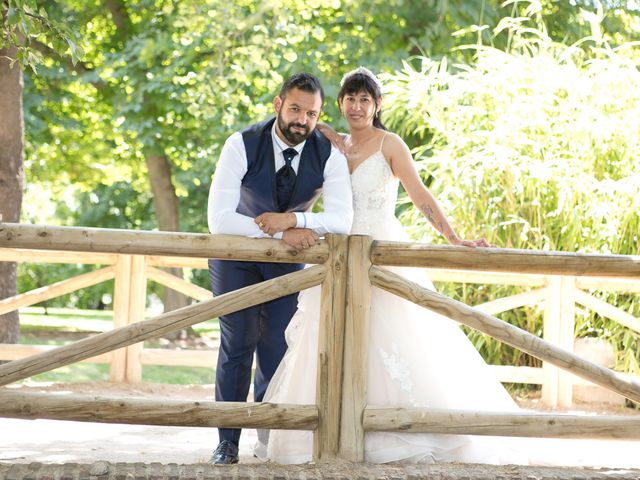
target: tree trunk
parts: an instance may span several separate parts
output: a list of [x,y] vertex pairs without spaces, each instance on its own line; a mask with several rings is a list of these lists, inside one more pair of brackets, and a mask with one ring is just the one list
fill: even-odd
[[[16,50],[12,47],[5,49],[0,49],[0,217],[0,221],[15,223],[19,222],[20,216],[24,178],[23,161],[24,134],[23,130],[22,101],[23,81],[20,66],[16,61],[11,69],[9,58],[15,58]],[[0,262],[0,299],[14,296],[17,292],[17,267],[15,262]],[[17,343],[19,335],[19,313],[15,311],[4,315],[0,315],[0,343]]]
[[[171,178],[171,167],[165,155],[145,154],[145,159],[147,164],[159,229],[165,231],[180,231],[179,206],[179,202]],[[189,304],[187,296],[165,287],[163,297],[164,308],[165,312],[171,311]],[[166,269],[171,273],[183,279],[183,270],[179,268]]]

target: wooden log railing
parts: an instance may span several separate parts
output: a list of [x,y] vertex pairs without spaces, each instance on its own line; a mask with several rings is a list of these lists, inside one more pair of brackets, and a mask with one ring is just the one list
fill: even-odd
[[423,267],[435,267],[477,271],[510,272],[551,275],[610,277],[627,277],[637,279],[640,268],[640,258],[636,256],[591,254],[550,251],[549,252],[511,249],[470,249],[463,247],[441,246],[401,242],[379,241],[373,246],[371,254],[372,263],[377,265]]
[[562,414],[542,414],[531,412],[508,413],[463,411],[430,409],[407,409],[372,406],[365,408],[363,422],[365,431],[422,432],[448,434],[490,435],[526,437],[557,438],[591,438],[640,439],[640,417],[604,415],[593,416]]
[[[161,270],[156,267],[186,267],[196,269],[207,269],[207,259],[150,255],[135,255],[39,250],[25,250],[0,247],[0,261],[89,264],[113,264],[116,268],[114,275],[108,268],[89,273],[31,291],[0,301],[0,313],[46,300],[81,287],[99,283],[101,274],[104,280],[116,276],[116,287],[114,293],[114,327],[143,321],[145,294],[131,295],[130,290],[142,290],[135,285],[150,280],[175,289],[200,301],[211,298],[211,292]],[[593,289],[633,293],[640,292],[640,280],[631,278],[573,277],[576,289],[563,296],[553,285],[558,282],[559,276],[450,270],[429,268],[429,276],[435,281],[528,286],[536,290],[496,299],[473,307],[492,316],[519,307],[545,302],[554,308],[546,308],[544,338],[570,351],[573,349],[573,336],[559,339],[558,331],[573,331],[573,319],[569,318],[563,305],[573,301],[640,333],[640,320],[626,312],[602,301],[585,291]],[[139,348],[134,351],[119,350],[88,359],[83,361],[111,364],[111,381],[140,382],[143,365],[210,367],[216,363],[217,355],[215,348],[206,350]],[[499,365],[491,367],[502,382],[542,384],[543,389],[543,403],[548,407],[570,407],[573,385],[590,384],[576,377],[560,376],[555,367],[546,363],[544,368]],[[20,345],[0,344],[0,360],[14,360],[36,353],[52,350],[48,345]],[[139,272],[131,272],[131,263],[134,257],[144,265],[144,279]],[[73,288],[60,289],[60,285],[72,285]]]
[[640,402],[640,382],[623,377],[607,368],[602,367],[564,350],[530,333],[474,309],[454,300],[422,287],[394,273],[375,266],[369,271],[372,284],[403,298],[489,335],[520,350],[604,387],[636,402]]
[[279,241],[263,240],[256,242],[251,239],[229,235],[212,235],[202,234],[142,231],[77,227],[54,227],[43,225],[32,225],[0,223],[0,246],[27,249],[54,250],[141,255],[148,254],[191,257],[262,261],[269,262],[292,262],[312,264],[324,263],[328,256],[328,245],[323,243],[302,251],[298,251]]
[[[226,235],[213,236],[200,234],[138,231],[88,228],[23,225],[0,223],[0,261],[64,263],[108,264],[112,266],[81,275],[10,298],[0,300],[0,314],[48,300],[110,279],[115,277],[114,296],[114,328],[140,323],[145,317],[146,287],[147,278],[199,300],[210,298],[212,293],[154,267],[171,265],[180,255],[179,266],[190,266],[196,263],[199,268],[206,268],[206,258],[227,258],[231,250],[234,258],[240,260],[257,260],[271,262],[324,263],[328,257],[328,246],[322,243],[301,253],[275,240],[255,240]],[[167,353],[158,349],[144,349],[142,344],[133,344],[122,350],[116,350],[105,356],[92,357],[91,361],[109,362],[110,366],[110,380],[117,382],[141,382],[143,364],[162,364],[212,367],[216,363],[217,353],[191,351]],[[0,345],[0,360],[15,359],[16,351],[14,347]],[[32,346],[31,350],[49,351],[45,346]]]
[[318,265],[309,268],[227,293],[206,301],[172,311],[151,319],[125,326],[59,347],[51,351],[16,360],[0,366],[0,386],[8,384],[44,372],[101,354],[180,330],[207,320],[279,298],[319,284],[325,278],[325,266]]
[[[21,418],[63,418],[71,420],[166,424],[162,419],[172,417],[172,425],[314,429],[314,459],[339,457],[354,461],[364,461],[365,431],[382,430],[493,435],[639,438],[638,422],[627,417],[582,417],[496,412],[446,412],[367,406],[366,397],[368,320],[371,285],[377,286],[504,341],[574,375],[580,376],[630,399],[640,401],[640,383],[588,361],[549,342],[507,324],[486,313],[543,300],[553,303],[560,295],[571,295],[584,286],[606,283],[603,277],[617,277],[619,286],[631,285],[628,291],[639,291],[640,259],[634,256],[609,256],[429,246],[372,241],[369,237],[331,237],[301,254],[284,247],[281,242],[222,236],[47,227],[0,224],[0,247],[15,249],[92,251],[95,256],[115,254],[116,291],[120,291],[119,319],[140,314],[143,281],[132,287],[119,279],[148,275],[187,290],[185,286],[144,265],[149,253],[163,267],[177,261],[175,256],[185,256],[198,265],[195,257],[316,263],[323,264],[208,300],[201,290],[191,289],[192,294],[202,296],[202,302],[132,325],[125,322],[116,329],[48,351],[0,365],[0,386],[62,365],[134,346],[138,343],[226,313],[320,284],[322,298],[316,406],[232,404],[227,405],[161,401],[127,402],[77,396],[65,404],[62,399],[0,390],[0,415]],[[489,302],[474,309],[412,283],[376,265],[445,266],[454,269],[499,272],[486,275],[497,283],[522,270],[533,276],[540,289],[505,300]],[[579,303],[616,315],[620,315],[585,293],[574,295]],[[637,318],[621,315],[628,327],[637,328]],[[5,306],[23,301],[15,298],[3,300]],[[463,273],[467,281],[474,275]]]
[[[19,233],[5,223],[4,235],[11,241],[17,235],[29,245],[36,241],[33,237],[46,239],[41,246],[55,249],[59,243],[81,242],[84,237],[92,240],[92,251],[84,252],[0,248],[0,261],[20,261],[52,263],[112,264],[116,273],[109,267],[66,280],[0,301],[0,314],[22,306],[28,306],[115,277],[114,304],[114,326],[118,327],[144,320],[145,287],[147,280],[154,281],[201,301],[211,297],[210,292],[155,267],[174,267],[207,268],[206,259],[160,255],[136,255],[95,252],[95,248],[109,252],[118,250],[141,251],[135,242],[143,238],[145,245],[161,244],[158,232],[127,232],[108,230],[51,227],[21,226]],[[544,338],[569,351],[573,349],[574,303],[582,305],[635,331],[640,333],[640,320],[624,311],[596,298],[584,290],[594,289],[630,292],[640,292],[640,279],[628,277],[585,277],[464,270],[446,270],[430,268],[428,273],[434,281],[518,285],[540,288],[531,291],[496,299],[473,307],[491,315],[528,305],[545,304]],[[110,363],[111,381],[141,382],[143,365],[210,367],[216,363],[217,350],[173,350],[145,348],[141,345],[133,345],[124,349],[91,358],[85,361]],[[571,407],[573,386],[589,383],[563,372],[545,361],[542,368],[505,366],[492,366],[502,382],[542,384],[543,404],[549,407]],[[468,268],[459,255],[478,254],[464,249],[451,252],[452,247],[396,244],[392,242],[376,242],[372,257],[382,259],[382,263],[401,265],[415,263],[413,258],[419,250],[422,264],[430,265],[445,252],[447,256],[446,263],[457,268]],[[557,257],[565,272],[573,266],[583,273],[601,275],[603,259],[606,266],[620,261],[620,256],[585,256],[587,267],[576,265],[576,254],[552,252],[529,252],[537,260],[547,264]],[[0,344],[0,360],[13,360],[32,353],[48,351],[50,347],[34,345],[20,347]],[[507,258],[517,258],[519,266],[526,251],[490,251],[492,258],[500,264]],[[214,251],[226,248],[231,237],[222,235],[222,246],[193,234],[179,234],[196,244],[209,242]],[[251,245],[243,246],[245,239],[239,239],[241,255],[251,258]],[[282,247],[279,242],[272,242],[265,252],[269,258]],[[306,263],[326,257],[321,248],[320,253],[312,255],[303,254]],[[401,247],[395,257],[387,258],[384,252],[390,247]],[[119,233],[123,233],[123,244],[116,247],[117,241],[112,238]],[[541,267],[529,265],[527,269],[533,272],[541,271]],[[289,253],[292,258],[302,258],[296,251]],[[176,238],[173,233],[165,239],[173,243]],[[178,246],[178,251],[184,251],[184,246]]]
[[142,398],[125,399],[116,397],[105,397],[85,395],[51,395],[43,393],[25,393],[0,390],[1,414],[5,418],[69,420],[90,422],[147,425],[205,427],[241,428],[272,428],[276,424],[280,429],[307,430],[315,430],[318,424],[318,408],[314,405],[296,405],[242,402],[216,402],[171,400],[165,399],[161,401]]
[[[159,424],[165,416],[173,414],[177,424],[227,427],[298,428],[289,418],[289,412],[304,418],[298,427],[315,431],[315,458],[333,458],[338,454],[339,424],[334,420],[340,413],[342,370],[342,344],[333,340],[344,327],[344,290],[340,277],[344,277],[348,241],[346,237],[329,236],[328,240],[302,252],[286,247],[281,241],[248,239],[239,237],[47,227],[0,224],[0,247],[54,249],[120,254],[115,263],[117,300],[114,306],[117,328],[67,345],[0,365],[0,386],[65,365],[110,352],[114,354],[127,347],[127,357],[139,354],[140,342],[182,329],[200,322],[321,284],[323,325],[331,330],[322,333],[320,344],[321,361],[317,372],[320,393],[318,406],[295,405],[274,407],[246,404],[239,404],[195,406],[186,401],[168,404],[163,401],[140,402],[129,405],[118,400],[77,396],[70,403],[58,402],[58,398],[43,399],[32,394],[17,395],[9,390],[0,393],[11,405],[10,409],[0,407],[0,415],[21,418],[64,418],[85,421],[129,422]],[[129,317],[143,318],[146,253],[163,256],[188,256],[227,259],[321,264],[232,292],[146,320],[130,324]],[[167,280],[162,274],[149,270],[154,277]],[[48,297],[45,293],[38,296],[39,302]],[[176,411],[185,411],[185,416],[175,416]],[[5,307],[14,300],[5,298]],[[171,280],[174,287],[181,283]]]

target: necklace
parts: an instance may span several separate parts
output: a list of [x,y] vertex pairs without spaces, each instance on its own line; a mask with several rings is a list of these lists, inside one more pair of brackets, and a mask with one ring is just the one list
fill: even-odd
[[369,143],[369,142],[377,137],[377,132],[374,132],[365,139],[359,143],[354,143],[351,135],[347,136],[350,147],[346,155],[357,156],[361,151],[362,147]]

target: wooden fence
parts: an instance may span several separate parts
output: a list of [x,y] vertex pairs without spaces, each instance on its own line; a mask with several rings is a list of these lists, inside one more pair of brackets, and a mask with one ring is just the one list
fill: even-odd
[[[546,319],[544,340],[488,315],[545,299],[547,316],[560,312],[560,321],[568,318],[571,309],[562,303],[568,298],[600,312],[637,331],[639,320],[581,291],[594,286],[639,292],[640,264],[639,257],[431,246],[406,243],[372,241],[368,236],[331,236],[303,253],[289,249],[280,241],[226,236],[0,224],[1,259],[34,261],[34,248],[40,260],[63,261],[79,258],[68,252],[90,252],[94,262],[112,266],[0,302],[0,313],[115,276],[115,330],[34,355],[19,358],[0,366],[0,386],[58,367],[102,355],[111,355],[112,371],[125,372],[122,379],[138,380],[140,362],[127,362],[142,356],[138,343],[240,309],[320,284],[322,291],[316,406],[202,402],[128,401],[66,396],[64,400],[41,395],[0,392],[0,416],[23,418],[42,418],[167,425],[168,418],[179,419],[172,425],[313,429],[315,459],[336,457],[363,462],[365,430],[381,430],[460,433],[490,435],[640,438],[640,421],[634,418],[468,412],[441,412],[418,409],[379,408],[366,405],[367,340],[370,285],[374,285],[463,323],[539,358],[549,366],[538,379],[550,390],[561,391],[565,371],[607,388],[636,402],[640,401],[640,383],[571,354],[573,328],[554,326],[548,335]],[[185,265],[175,257],[304,262],[317,266],[214,298],[158,270],[157,266]],[[524,275],[542,288],[472,308],[423,288],[383,268],[383,264],[446,269],[437,279],[456,279],[455,270],[463,272],[460,280],[520,284]],[[201,302],[148,320],[130,322],[131,316],[141,320],[146,276],[194,297]]]
[[[43,250],[0,248],[0,261],[35,263],[63,263],[108,265],[106,267],[0,301],[0,315],[18,308],[28,306],[115,278],[113,328],[144,321],[147,281],[154,281],[201,301],[211,299],[211,292],[161,270],[161,266],[207,269],[207,260],[202,258],[54,250]],[[640,292],[640,279],[628,278],[479,271],[429,268],[429,275],[434,281],[527,286],[533,290],[473,306],[477,310],[493,315],[519,307],[543,303],[545,316],[543,338],[569,351],[573,351],[575,307],[577,303],[619,323],[636,332],[640,332],[640,320],[626,312],[598,299],[586,292],[592,289],[636,293]],[[143,348],[142,344],[136,344],[125,348],[90,358],[84,361],[110,364],[110,380],[116,382],[126,381],[132,383],[141,381],[143,365],[187,366],[212,368],[217,362],[217,350],[175,350]],[[504,382],[541,384],[543,405],[551,407],[571,407],[573,385],[588,383],[545,362],[543,368],[506,366],[493,366],[499,379]],[[0,344],[0,360],[15,360],[37,353],[48,351],[55,347],[44,345]],[[429,247],[436,253],[441,247]]]

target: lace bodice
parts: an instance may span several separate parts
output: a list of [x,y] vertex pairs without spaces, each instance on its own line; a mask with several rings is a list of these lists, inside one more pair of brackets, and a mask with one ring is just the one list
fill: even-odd
[[379,150],[361,162],[356,168],[351,175],[353,197],[354,217],[351,233],[369,235],[377,239],[391,239],[398,223],[395,217],[395,209],[399,180],[394,177],[390,167],[381,150]]

